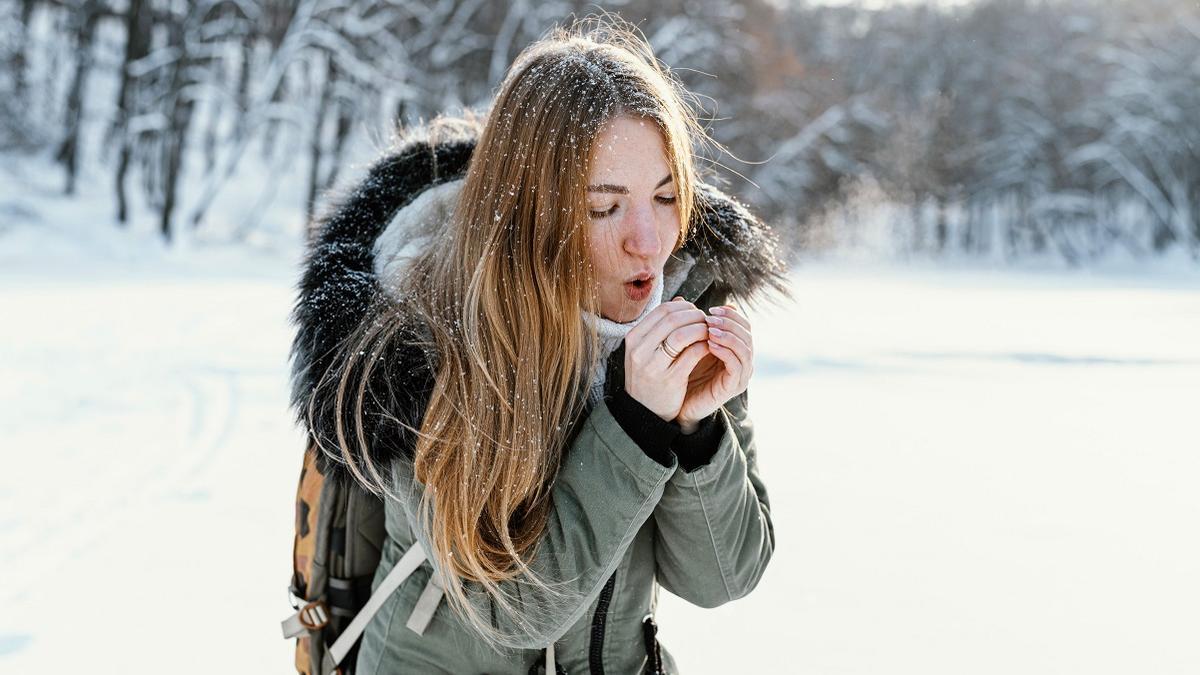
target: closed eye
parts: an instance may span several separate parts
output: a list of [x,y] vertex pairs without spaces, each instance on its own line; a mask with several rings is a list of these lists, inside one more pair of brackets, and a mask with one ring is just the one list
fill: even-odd
[[[589,210],[589,216],[594,219],[599,219],[609,217],[617,210],[618,206],[614,204],[613,206],[606,210],[597,211],[595,210]],[[660,203],[666,205],[674,204],[676,200],[676,196],[656,196],[655,200]]]
[[607,217],[615,212],[617,208],[617,205],[613,205],[612,207],[608,209],[603,211],[599,211],[589,210],[589,216],[594,219],[604,218]]

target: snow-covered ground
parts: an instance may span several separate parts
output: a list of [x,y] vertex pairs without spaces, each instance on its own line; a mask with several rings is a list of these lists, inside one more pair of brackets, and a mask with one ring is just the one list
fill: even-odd
[[852,269],[818,266],[795,275],[796,307],[754,316],[758,352],[751,401],[777,534],[775,559],[757,590],[744,600],[707,612],[668,600],[661,614],[663,636],[690,672],[901,673],[1199,673],[1200,519],[1200,277]]
[[[1200,539],[1200,439],[1200,271],[1148,272],[979,271],[822,263],[795,272],[796,304],[752,311],[758,352],[750,400],[778,538],[775,556],[759,588],[747,598],[714,610],[695,609],[662,592],[660,635],[687,673],[1200,673]],[[46,255],[20,232],[0,233],[0,329],[0,672],[288,673],[293,646],[278,637],[290,565],[294,491],[302,442],[285,402],[294,257],[206,251],[115,260],[116,243],[99,263],[82,253]]]

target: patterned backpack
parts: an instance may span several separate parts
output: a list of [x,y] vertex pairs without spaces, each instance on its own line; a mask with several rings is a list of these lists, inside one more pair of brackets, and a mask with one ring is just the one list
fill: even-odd
[[[296,670],[303,675],[320,675],[335,672],[350,675],[357,650],[357,636],[346,631],[371,596],[371,587],[385,537],[383,501],[351,481],[326,480],[316,461],[317,447],[311,441],[305,453],[296,497],[296,528],[293,557],[293,576],[289,589],[295,613],[283,622],[284,638],[298,638],[295,659]],[[364,626],[369,615],[359,622]]]
[[[320,470],[315,443],[311,442],[306,450],[297,493],[292,582],[289,591],[294,612],[281,623],[284,638],[298,638],[294,664],[301,675],[353,675],[358,641],[367,625],[388,598],[427,558],[419,542],[412,544],[372,594],[371,588],[386,535],[382,500],[353,482],[328,479]],[[444,592],[432,576],[408,619],[407,628],[422,635],[442,599]],[[554,644],[546,646],[544,662],[532,665],[530,673],[564,673],[555,661]]]

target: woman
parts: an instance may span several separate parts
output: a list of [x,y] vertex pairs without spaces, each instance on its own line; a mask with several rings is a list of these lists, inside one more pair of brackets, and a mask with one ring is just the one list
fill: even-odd
[[521,53],[506,76],[484,120],[441,118],[407,134],[321,226],[310,252],[297,310],[295,397],[328,471],[351,476],[384,498],[387,535],[375,585],[418,543],[429,558],[387,600],[362,637],[355,672],[527,673],[539,667],[551,647],[557,669],[570,673],[676,672],[670,654],[655,643],[652,613],[657,584],[704,608],[736,599],[754,589],[772,553],[774,534],[746,407],[753,346],[750,323],[727,299],[747,299],[763,288],[784,289],[772,233],[738,203],[697,179],[692,148],[703,135],[674,78],[625,26],[587,23],[551,34]]

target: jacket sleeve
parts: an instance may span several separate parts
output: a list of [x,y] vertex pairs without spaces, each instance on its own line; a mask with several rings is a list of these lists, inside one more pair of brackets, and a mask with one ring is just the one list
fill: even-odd
[[[505,646],[519,648],[540,648],[560,638],[586,611],[620,563],[631,541],[650,517],[678,463],[672,455],[667,467],[651,458],[620,426],[607,405],[600,403],[589,412],[565,452],[551,495],[552,505],[546,528],[528,564],[540,577],[558,590],[558,597],[520,578],[499,583],[504,594],[513,601],[515,612],[506,612],[473,581],[466,584],[468,598],[483,617],[490,617]],[[412,475],[411,466],[403,460],[394,463],[396,483],[411,531],[427,552],[431,550],[427,531],[418,526],[416,512],[423,487]]]
[[680,467],[669,480],[653,515],[657,530],[655,549],[658,581],[668,591],[698,606],[709,608],[745,596],[757,585],[773,553],[774,535],[767,492],[758,472],[753,427],[748,415],[748,392],[743,392],[718,411],[723,431],[716,451],[708,463],[689,472]]

